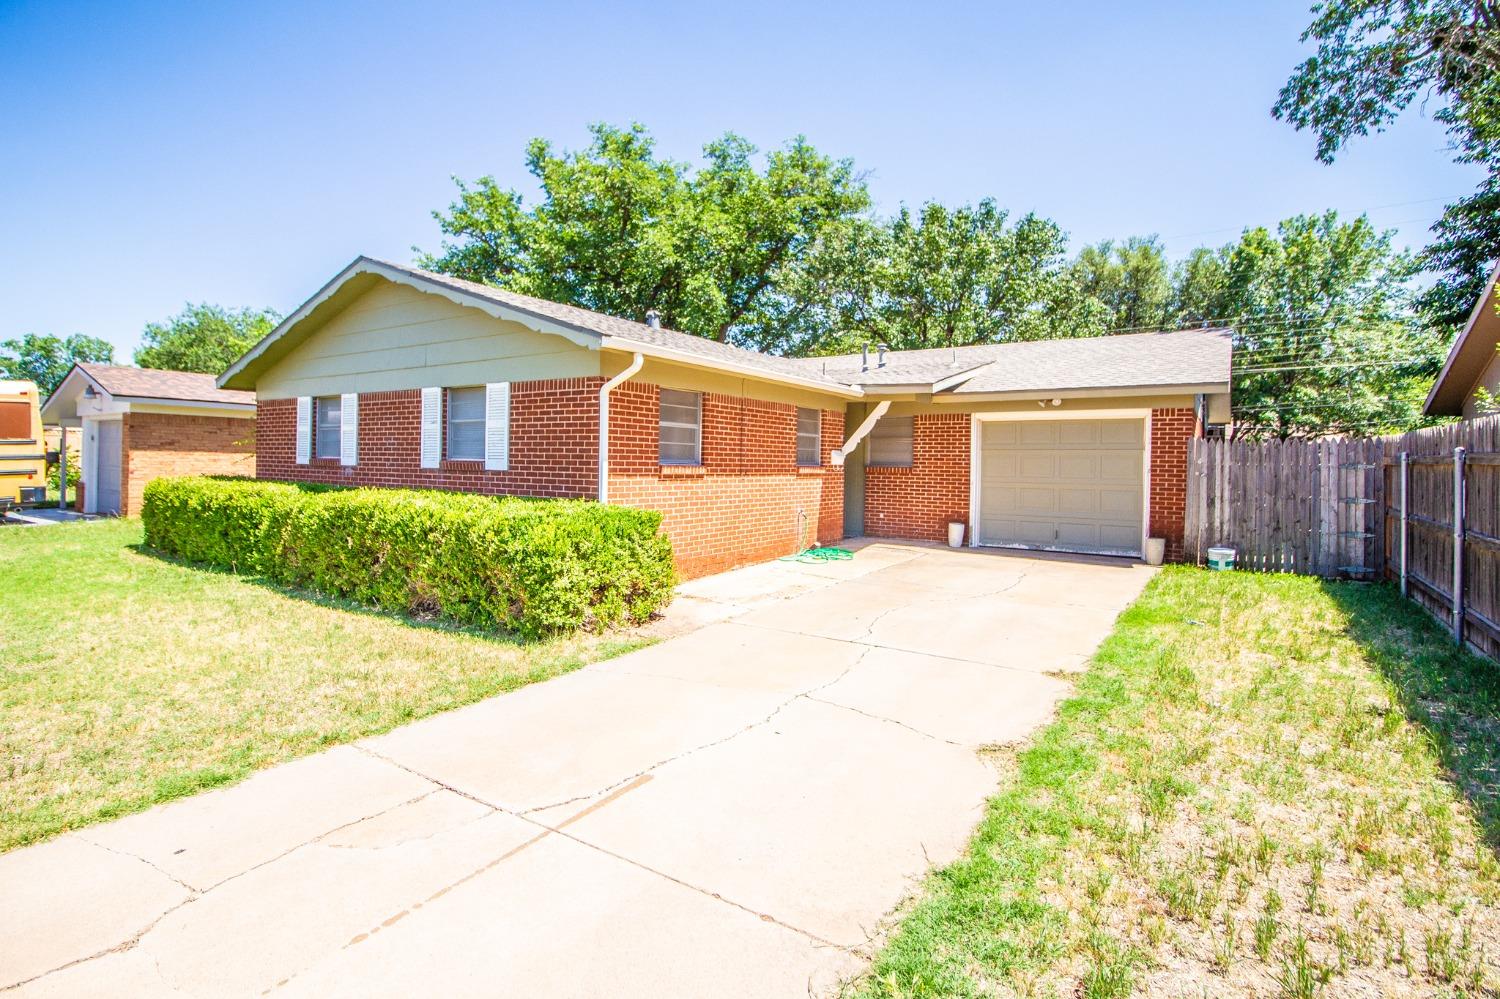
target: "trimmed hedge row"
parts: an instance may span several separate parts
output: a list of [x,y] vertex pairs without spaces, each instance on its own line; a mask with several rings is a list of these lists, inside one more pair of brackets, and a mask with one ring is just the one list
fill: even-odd
[[259,575],[388,610],[513,631],[528,638],[645,619],[669,601],[675,580],[670,542],[659,531],[660,513],[583,501],[485,497],[471,494],[395,489],[354,489],[217,477],[156,479],[146,486],[142,513],[147,546],[181,559]]

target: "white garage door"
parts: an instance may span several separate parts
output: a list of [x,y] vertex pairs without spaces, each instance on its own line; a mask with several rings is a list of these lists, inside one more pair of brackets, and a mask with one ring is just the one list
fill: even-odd
[[1141,555],[1143,520],[1144,420],[1024,420],[981,422],[979,544],[1123,555]]

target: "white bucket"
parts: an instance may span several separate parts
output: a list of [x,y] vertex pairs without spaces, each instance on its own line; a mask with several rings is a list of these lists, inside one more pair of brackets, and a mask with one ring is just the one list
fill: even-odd
[[1228,570],[1234,568],[1237,553],[1235,548],[1226,546],[1215,546],[1207,549],[1207,563],[1209,568],[1213,570]]
[[957,521],[948,522],[948,546],[952,548],[957,548],[962,547],[965,528],[965,523]]
[[1145,540],[1144,557],[1148,565],[1157,566],[1163,564],[1165,551],[1165,538],[1151,537]]

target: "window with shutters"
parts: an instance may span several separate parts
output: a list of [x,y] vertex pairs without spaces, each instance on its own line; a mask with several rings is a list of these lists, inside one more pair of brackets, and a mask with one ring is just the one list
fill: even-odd
[[319,458],[328,458],[337,459],[341,457],[341,444],[342,412],[341,396],[319,397],[315,402],[315,456]]
[[821,413],[818,409],[797,408],[797,465],[807,467],[814,467],[820,465],[820,435]]
[[867,456],[866,465],[872,467],[911,467],[913,463],[913,417],[887,417],[880,418],[868,436]]
[[660,393],[659,458],[662,465],[701,465],[701,394],[663,388]]
[[483,386],[462,388],[451,388],[447,390],[447,457],[451,460],[483,460],[485,456],[486,404],[486,390]]

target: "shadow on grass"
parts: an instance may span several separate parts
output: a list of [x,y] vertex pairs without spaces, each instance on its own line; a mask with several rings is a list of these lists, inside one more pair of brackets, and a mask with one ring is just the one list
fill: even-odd
[[513,633],[471,625],[466,625],[439,618],[422,618],[403,613],[375,608],[365,604],[313,590],[287,586],[259,574],[239,572],[214,565],[177,559],[140,543],[125,546],[137,554],[165,564],[237,580],[282,596],[327,608],[391,622],[408,628],[468,636],[499,644],[522,648],[543,646],[553,639],[544,638],[527,639]]
[[1452,781],[1473,806],[1490,848],[1500,854],[1500,665],[1456,646],[1447,630],[1416,604],[1401,597],[1395,585],[1325,582],[1324,590],[1347,615],[1346,632],[1360,644],[1371,662],[1394,687],[1409,719],[1429,732]]

